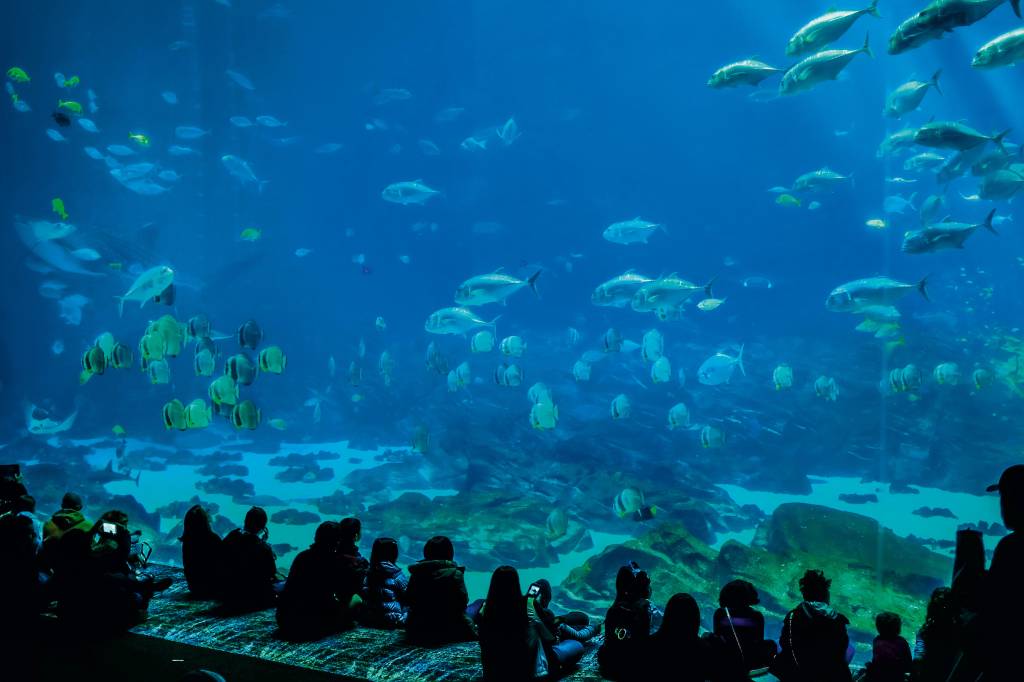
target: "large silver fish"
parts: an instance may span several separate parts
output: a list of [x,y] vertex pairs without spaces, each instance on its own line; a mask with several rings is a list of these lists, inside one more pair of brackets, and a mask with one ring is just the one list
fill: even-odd
[[455,301],[462,306],[472,306],[490,303],[505,303],[506,299],[524,287],[528,287],[537,294],[536,282],[542,271],[538,270],[526,281],[497,271],[493,273],[472,277],[459,285],[455,293]]
[[812,89],[816,86],[824,82],[837,79],[839,75],[857,55],[863,53],[873,58],[869,43],[869,36],[866,36],[862,48],[855,50],[826,50],[807,57],[789,69],[783,77],[779,89],[780,95],[789,95]]

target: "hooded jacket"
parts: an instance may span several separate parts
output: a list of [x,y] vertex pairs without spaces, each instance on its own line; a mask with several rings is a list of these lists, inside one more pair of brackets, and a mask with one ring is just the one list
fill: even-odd
[[407,615],[406,611],[408,580],[401,569],[392,562],[380,562],[371,566],[361,593],[364,604],[365,613],[364,618],[367,625],[382,628],[404,627]]
[[80,510],[64,509],[59,509],[43,526],[42,533],[44,541],[50,538],[60,538],[66,531],[76,528],[86,531],[91,530],[91,524],[84,516]]
[[845,657],[849,641],[846,627],[849,623],[848,619],[826,603],[804,601],[786,615],[780,640],[781,651],[772,662],[771,671],[784,682],[851,682],[852,676]]
[[407,595],[409,608],[406,621],[407,636],[409,643],[426,646],[436,646],[454,642],[476,640],[476,628],[465,612],[468,605],[468,595],[464,580],[465,568],[447,560],[422,560],[409,567],[410,577],[408,584]]

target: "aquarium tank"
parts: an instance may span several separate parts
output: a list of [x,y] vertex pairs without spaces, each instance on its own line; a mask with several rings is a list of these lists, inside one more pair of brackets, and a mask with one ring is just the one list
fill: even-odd
[[194,503],[207,507],[221,535],[238,526],[252,505],[267,509],[270,541],[283,574],[321,521],[359,516],[364,554],[379,535],[397,538],[403,566],[422,558],[423,543],[434,534],[452,537],[472,598],[484,596],[491,571],[505,563],[553,584],[558,605],[604,617],[619,567],[634,560],[652,575],[655,604],[683,591],[698,598],[707,627],[723,583],[741,577],[757,586],[772,637],[799,596],[796,582],[805,569],[820,568],[832,579],[833,604],[849,617],[862,661],[879,611],[898,612],[910,633],[921,625],[931,589],[952,580],[957,530],[980,531],[989,553],[1003,534],[997,497],[985,488],[1021,456],[1023,243],[1018,195],[1024,188],[1021,22],[1017,2],[940,0],[921,15],[925,0],[851,0],[839,12],[824,2],[614,2],[194,0],[136,3],[93,0],[75,3],[7,2],[0,12],[6,102],[0,108],[6,174],[2,185],[0,387],[0,463],[17,465],[44,521],[69,489],[82,495],[87,518],[123,509],[160,564],[181,565],[182,517]]

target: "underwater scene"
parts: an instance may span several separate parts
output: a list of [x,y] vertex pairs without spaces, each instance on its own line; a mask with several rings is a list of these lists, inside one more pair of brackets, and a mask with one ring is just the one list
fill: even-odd
[[833,604],[851,619],[851,636],[863,647],[872,640],[876,612],[893,611],[919,626],[932,588],[950,581],[957,529],[980,529],[990,550],[1003,534],[997,497],[984,491],[1024,446],[1023,238],[1018,196],[1024,190],[1024,31],[1017,0],[940,0],[922,14],[923,0],[855,0],[834,11],[827,2],[550,2],[183,0],[141,3],[96,0],[76,3],[7,2],[0,11],[6,97],[0,127],[8,168],[0,195],[0,302],[7,332],[0,337],[0,463],[17,465],[45,517],[70,489],[83,496],[86,517],[123,509],[159,563],[181,565],[182,518],[193,503],[207,506],[221,535],[238,526],[251,505],[265,507],[278,566],[284,572],[321,521],[359,516],[365,553],[378,535],[398,538],[401,565],[416,561],[432,535],[451,537],[472,598],[485,596],[491,570],[510,563],[528,580],[550,579],[559,605],[601,615],[612,600],[617,567],[634,560],[651,573],[656,604],[684,590],[710,615],[722,584],[739,577],[756,584],[772,632],[798,596],[797,579],[810,567],[833,576]]

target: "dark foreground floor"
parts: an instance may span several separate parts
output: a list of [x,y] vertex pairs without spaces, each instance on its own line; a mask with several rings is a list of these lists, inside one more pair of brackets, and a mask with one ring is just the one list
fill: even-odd
[[[313,643],[297,644],[275,640],[274,610],[226,618],[212,613],[215,603],[189,599],[183,575],[175,568],[153,567],[151,572],[176,578],[174,586],[151,602],[148,621],[121,637],[67,656],[51,655],[43,658],[43,678],[49,680],[88,679],[110,681],[175,682],[186,670],[203,667],[221,672],[229,682],[258,681],[319,682],[323,680],[353,680],[377,682],[458,682],[480,679],[479,646],[473,642],[432,649],[405,646],[402,633],[360,628]],[[597,671],[596,647],[592,647],[584,657],[581,668],[565,679],[575,681],[602,680]]]

